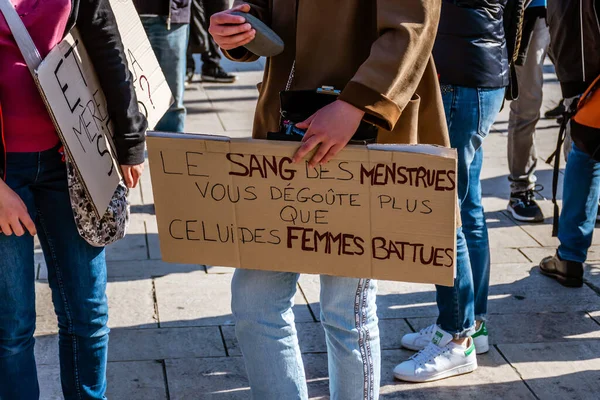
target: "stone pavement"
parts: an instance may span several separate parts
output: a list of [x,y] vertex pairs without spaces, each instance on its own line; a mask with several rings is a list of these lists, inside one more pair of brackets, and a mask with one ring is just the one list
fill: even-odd
[[[597,399],[600,392],[600,267],[588,266],[585,285],[582,289],[567,289],[542,276],[534,266],[541,258],[554,252],[557,241],[551,237],[550,217],[543,225],[519,224],[505,212],[509,192],[506,152],[508,110],[506,106],[485,143],[486,155],[482,177],[487,219],[490,231],[493,261],[490,294],[490,333],[493,346],[489,354],[479,357],[480,368],[473,374],[429,384],[406,384],[393,381],[391,373],[393,366],[412,355],[400,347],[400,335],[433,323],[436,315],[434,286],[381,281],[378,302],[383,353],[382,399]],[[232,269],[161,263],[150,177],[146,172],[139,188],[131,194],[133,216],[130,235],[107,250],[109,274],[108,294],[110,305],[109,399],[118,400],[249,399],[249,389],[239,348],[235,338],[229,291]],[[243,136],[249,134],[263,61],[252,64],[226,64],[229,69],[238,70],[240,78],[235,85],[195,84],[187,90],[188,131]],[[324,335],[319,323],[318,278],[306,275],[300,280],[295,307],[301,346],[305,360],[311,399],[328,399],[328,379]],[[36,353],[44,400],[61,399],[57,351],[57,330],[42,256],[38,253],[37,312],[38,316]],[[541,195],[551,198],[551,167],[542,162],[553,150],[557,129],[554,121],[540,121],[537,140],[539,146]],[[552,67],[547,65],[544,110],[552,108],[561,97]],[[589,262],[600,262],[600,235],[596,235]],[[547,216],[551,215],[551,202],[542,201]]]

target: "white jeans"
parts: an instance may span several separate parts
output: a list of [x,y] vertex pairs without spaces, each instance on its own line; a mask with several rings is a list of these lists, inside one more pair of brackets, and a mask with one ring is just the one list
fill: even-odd
[[[238,269],[235,273],[232,285],[232,310],[236,320],[236,333],[244,358],[254,400],[308,400],[308,395],[304,367],[299,346],[292,308],[299,275],[295,273],[246,270]],[[335,277],[321,275],[321,321],[326,333],[331,400],[377,400],[379,395],[381,357],[376,302],[377,283],[373,280]]]

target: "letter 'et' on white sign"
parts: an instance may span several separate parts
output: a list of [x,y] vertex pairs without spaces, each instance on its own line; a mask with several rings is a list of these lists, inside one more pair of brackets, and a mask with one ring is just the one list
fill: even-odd
[[[121,178],[113,140],[114,128],[107,111],[106,100],[88,54],[82,42],[80,34],[75,27],[48,55],[36,71],[37,83],[40,87],[62,141],[83,182],[98,215],[103,214],[107,207]],[[168,109],[173,100],[170,90],[143,27],[140,19],[131,0],[110,0],[123,43],[137,97],[140,110],[148,119],[149,129],[153,128]]]

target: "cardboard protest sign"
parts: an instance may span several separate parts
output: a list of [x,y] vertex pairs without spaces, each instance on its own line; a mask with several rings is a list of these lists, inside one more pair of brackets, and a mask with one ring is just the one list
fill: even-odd
[[[76,28],[68,36],[51,51],[36,71],[36,79],[66,150],[76,166],[94,206],[97,214],[103,214],[112,197],[120,179],[120,173],[112,140],[114,130],[107,111],[106,101],[94,69]],[[137,97],[140,109],[148,119],[151,129],[169,108],[172,101],[171,93],[131,0],[111,0],[117,22],[132,73]]]
[[325,166],[310,168],[307,163],[291,164],[291,158],[297,147],[297,143],[228,138],[215,136],[148,133],[148,150],[162,256],[168,262],[215,265],[254,269],[297,272],[452,285],[455,273],[456,213],[456,154],[454,150],[430,146],[349,146]]
[[133,75],[133,82],[141,112],[145,115],[148,120],[149,129],[153,129],[173,102],[173,96],[143,27],[132,0],[110,0],[125,50],[129,67]]
[[74,30],[50,52],[37,71],[37,80],[65,148],[79,173],[98,214],[103,214],[108,206],[120,179],[120,172],[115,157],[115,152],[112,137],[113,127],[108,115],[105,98],[87,52],[83,46],[78,32]]

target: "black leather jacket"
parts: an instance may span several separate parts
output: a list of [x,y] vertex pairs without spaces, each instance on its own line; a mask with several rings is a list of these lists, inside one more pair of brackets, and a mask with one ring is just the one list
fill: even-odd
[[441,83],[470,87],[484,87],[491,88],[506,87],[509,82],[509,66],[503,21],[503,15],[507,0],[443,0],[438,33],[434,47],[433,54]]
[[[128,68],[124,50],[113,12],[108,0],[71,0],[72,8],[65,34],[71,30],[76,24],[96,71],[102,88],[106,96],[108,112],[114,124],[114,140],[119,162],[124,165],[133,165],[143,163],[145,156],[145,132],[147,128],[147,122],[144,116],[140,113],[134,88],[132,84],[132,75]],[[0,161],[0,177],[4,176],[5,163]],[[5,148],[0,140],[0,158],[5,155]]]

